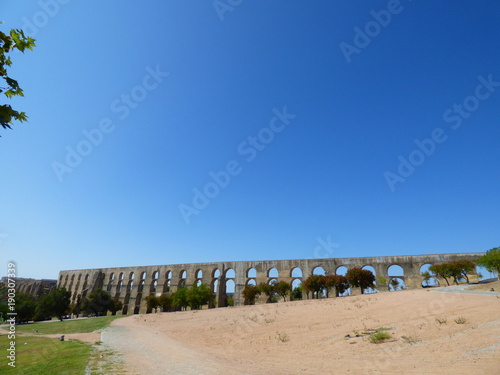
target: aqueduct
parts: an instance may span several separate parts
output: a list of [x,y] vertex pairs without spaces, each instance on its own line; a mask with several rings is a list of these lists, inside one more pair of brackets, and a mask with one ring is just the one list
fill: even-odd
[[[402,280],[408,289],[420,288],[424,279],[421,273],[422,266],[461,260],[476,261],[483,253],[456,253],[427,255],[313,259],[222,262],[110,268],[60,271],[57,286],[67,288],[72,294],[72,302],[77,303],[96,289],[103,289],[109,292],[111,296],[123,302],[122,314],[145,313],[147,309],[145,299],[149,295],[160,295],[166,291],[174,292],[181,286],[189,287],[198,283],[209,285],[216,296],[217,306],[223,307],[226,295],[233,294],[234,305],[243,305],[242,289],[248,284],[270,283],[274,280],[287,282],[294,286],[321,268],[327,274],[340,274],[340,271],[356,267],[370,269],[377,276],[377,291],[389,291],[390,280],[397,277]],[[390,269],[398,265],[402,270],[402,274],[392,274]],[[477,280],[477,275],[473,274],[468,277],[473,281]],[[444,280],[437,278],[438,282],[443,286]]]

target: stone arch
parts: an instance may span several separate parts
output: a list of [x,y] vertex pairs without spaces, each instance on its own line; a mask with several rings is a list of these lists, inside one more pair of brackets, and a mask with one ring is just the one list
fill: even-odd
[[249,278],[248,280],[247,278],[246,285],[251,285],[255,286],[257,285],[256,280],[255,278]]
[[141,301],[142,299],[142,293],[138,293],[135,300],[134,314],[139,314]]
[[432,265],[431,263],[427,263],[420,266],[419,273],[422,277],[422,275],[427,272],[432,276],[428,278],[423,277],[425,278],[422,280],[421,286],[425,288],[436,286],[439,286],[439,282],[437,279],[435,274],[431,271],[429,269]]
[[347,274],[348,270],[348,268],[346,266],[342,265],[337,267],[335,273],[336,275],[340,275],[345,276]]
[[[377,276],[375,268],[371,265],[367,264],[362,267],[361,266],[362,270],[366,270],[371,272],[375,277],[375,285],[377,285]],[[364,289],[363,293],[366,294],[370,294],[377,293],[377,289],[376,287],[374,288],[368,288]]]
[[404,276],[404,268],[397,264],[393,264],[388,267],[387,268],[387,275],[391,277],[394,276],[401,277],[399,276]]
[[138,286],[138,292],[142,292],[144,288],[145,284],[145,280],[143,279],[141,279]]
[[299,267],[293,267],[290,272],[290,277],[295,278],[302,278],[303,276],[303,272],[301,268]]
[[166,280],[171,280],[172,278],[172,270],[171,272],[170,270],[166,272],[165,277]]
[[274,285],[278,283],[278,279],[276,278],[269,278],[268,283],[268,285]]
[[218,293],[219,284],[219,280],[220,279],[216,278],[212,280],[211,285],[211,289],[213,293]]
[[225,271],[225,275],[224,275],[226,279],[234,279],[236,276],[235,270],[231,268],[230,268]]
[[140,280],[145,280],[147,277],[147,273],[148,272],[145,271],[141,272],[140,276]]
[[234,279],[232,278],[228,278],[230,279],[226,279],[225,287],[226,291],[226,295],[232,295],[235,293],[235,289],[236,285]]
[[389,280],[389,292],[402,290],[406,288],[405,283],[403,278],[395,276],[396,277],[390,277]]
[[187,271],[183,269],[183,271],[182,269],[179,273],[179,279],[186,279],[187,277]]
[[215,268],[212,272],[212,278],[216,278],[220,277],[221,273],[219,269],[217,268]]
[[202,279],[203,275],[203,271],[201,269],[197,269],[195,273],[195,279]]
[[155,280],[157,280],[159,277],[159,271],[154,271],[152,275],[152,279]]
[[267,277],[270,278],[277,278],[279,277],[279,273],[276,267],[271,267],[273,268],[269,268],[267,272]]
[[157,289],[158,282],[157,280],[153,280],[150,286],[150,293],[156,293]]
[[123,286],[123,281],[121,280],[120,279],[117,285],[117,291],[120,292]]
[[301,283],[302,285],[302,280],[298,278],[294,278],[291,283],[291,287],[293,291],[294,288],[300,287]]
[[133,289],[134,283],[134,281],[133,280],[129,280],[129,281],[127,285],[127,292],[129,292]]
[[246,277],[249,278],[256,278],[257,276],[257,272],[255,268],[253,267],[251,267],[247,269],[246,273]]
[[163,287],[163,293],[168,293],[170,290],[170,285],[171,281],[170,280],[166,280]]
[[134,280],[135,277],[135,273],[134,272],[130,272],[129,276],[129,280]]
[[312,271],[312,275],[326,275],[326,270],[321,266],[315,266]]

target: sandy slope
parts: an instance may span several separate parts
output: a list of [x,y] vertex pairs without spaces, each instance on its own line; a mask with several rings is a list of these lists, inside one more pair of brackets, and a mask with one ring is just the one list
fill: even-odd
[[[102,341],[111,348],[124,354],[126,363],[132,374],[333,374],[469,374],[500,375],[500,297],[494,296],[430,292],[426,289],[350,297],[208,310],[142,315],[116,320],[102,333]],[[364,334],[369,328],[389,327],[393,340],[380,344],[372,344]],[[467,318],[466,324],[457,324],[454,320],[459,317]],[[437,317],[446,319],[446,324],[435,321]]]

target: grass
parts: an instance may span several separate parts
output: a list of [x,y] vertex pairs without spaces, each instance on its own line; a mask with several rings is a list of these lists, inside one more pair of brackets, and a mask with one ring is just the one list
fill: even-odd
[[391,334],[385,331],[390,330],[391,329],[389,328],[382,327],[378,329],[373,333],[369,336],[369,341],[376,344],[381,343],[392,338]]
[[[92,351],[92,346],[76,341],[66,341],[62,342],[57,339],[53,339],[41,337],[28,337],[25,336],[16,338],[16,368],[8,366],[8,360],[6,356],[2,356],[0,363],[0,373],[21,375],[28,374],[46,374],[57,375],[61,374],[70,375],[79,375],[84,374],[88,359]],[[6,353],[10,345],[10,341],[7,336],[3,335],[0,338],[0,347],[2,351]]]
[[441,324],[445,324],[447,323],[447,319],[445,318],[440,317],[436,317],[436,322],[438,322],[441,326]]
[[20,333],[35,334],[57,334],[80,333],[86,333],[101,329],[108,325],[112,321],[123,316],[105,316],[107,317],[102,317],[82,319],[46,322],[31,323],[16,326],[16,332]]
[[459,317],[454,320],[456,324],[463,324],[467,323],[467,319],[464,317],[461,316]]

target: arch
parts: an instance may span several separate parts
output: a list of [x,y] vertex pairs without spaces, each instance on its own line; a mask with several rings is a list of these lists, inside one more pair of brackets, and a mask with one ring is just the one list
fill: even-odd
[[61,283],[63,279],[63,275],[60,275],[59,280],[60,284]]
[[147,275],[146,271],[142,271],[144,272],[141,272],[140,278],[141,280],[145,280],[147,277]]
[[[425,288],[435,286],[439,286],[439,283],[433,272],[428,269],[433,265],[429,263],[426,263],[421,266],[419,270],[420,276],[421,274],[424,278],[424,280],[422,280],[421,286]],[[426,272],[427,273],[433,277],[427,277],[423,276]]]
[[129,276],[129,280],[134,280],[135,275],[134,272],[130,272]]
[[256,286],[257,284],[255,278],[251,278],[247,280],[246,285],[251,285]]
[[115,276],[116,275],[112,272],[111,274],[110,272],[109,279],[110,282],[114,280]]
[[163,287],[163,293],[166,293],[170,291],[170,285],[171,281],[170,280],[166,280]]
[[121,289],[123,285],[123,281],[121,280],[120,280],[117,285],[117,291],[119,292]]
[[387,275],[390,276],[404,276],[404,271],[402,267],[396,264],[393,264],[387,268]]
[[376,274],[375,268],[372,266],[370,265],[366,265],[362,267],[363,270],[367,270],[371,272],[374,276],[378,276]]
[[126,293],[124,300],[124,305],[128,305],[129,303],[130,297],[130,293]]
[[179,274],[179,278],[182,279],[186,279],[187,277],[187,271],[185,270],[181,270]]
[[347,274],[348,268],[345,266],[339,266],[338,268],[337,266],[336,273],[334,274],[339,275],[345,276]]
[[212,274],[212,278],[216,278],[220,277],[221,273],[219,269],[217,268],[213,270]]
[[123,280],[124,278],[124,274],[122,271],[119,276],[119,280]]
[[390,277],[389,284],[389,290],[390,292],[403,290],[406,288],[405,283],[403,279],[399,277]]
[[195,273],[195,278],[197,279],[201,279],[203,276],[203,271],[200,269],[198,269]]
[[166,280],[168,280],[172,279],[172,271],[167,271],[165,276]]
[[154,271],[153,274],[152,278],[154,279],[152,280],[157,280],[159,276],[159,272],[158,271]]
[[257,276],[257,272],[255,268],[252,267],[248,269],[246,273],[247,278],[256,278]]
[[86,274],[85,279],[84,279],[86,283],[89,279],[90,277],[90,275],[88,274]]
[[275,278],[270,278],[268,281],[268,285],[274,285],[278,283],[278,280]]
[[203,282],[199,279],[198,278],[195,282],[196,287],[197,286],[200,286],[202,283]]
[[79,274],[78,279],[78,281],[81,281],[82,275],[83,274]]
[[302,280],[297,278],[296,278],[292,280],[291,286],[292,290],[301,286],[302,282]]
[[218,279],[214,279],[212,282],[212,289],[213,293],[217,293],[218,291],[219,284],[219,280]]
[[132,280],[130,280],[127,285],[127,291],[131,291],[134,285],[134,281]]
[[317,266],[313,268],[312,275],[323,275],[323,277],[326,273],[326,272],[323,267],[319,266]]
[[151,283],[150,290],[151,293],[155,293],[157,289],[158,282],[159,281],[155,280]]
[[186,281],[185,279],[181,279],[178,284],[178,289],[182,288],[186,286]]
[[229,294],[234,294],[235,288],[235,283],[233,279],[230,279],[226,280],[226,295]]
[[138,286],[138,292],[142,292],[144,288],[145,282],[144,278],[143,280],[141,280]]
[[277,278],[279,277],[279,273],[277,269],[275,267],[271,267],[273,268],[268,269],[267,273],[267,277],[270,278]]
[[293,267],[290,273],[290,277],[294,278],[301,277],[299,278],[303,277],[303,273],[301,268],[299,267]]
[[235,273],[234,269],[230,268],[225,271],[225,278],[231,279],[235,278]]

